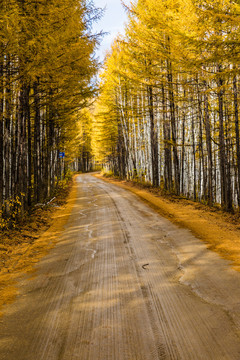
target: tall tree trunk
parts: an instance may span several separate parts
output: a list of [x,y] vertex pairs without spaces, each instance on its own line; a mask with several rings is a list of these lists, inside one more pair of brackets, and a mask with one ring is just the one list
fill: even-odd
[[213,204],[213,176],[212,172],[213,166],[212,151],[211,136],[211,132],[209,114],[209,109],[208,96],[206,92],[205,91],[204,98],[204,112],[205,122],[206,140],[208,159],[208,203],[211,207]]
[[181,161],[181,193],[184,194],[184,189],[185,173],[184,169],[185,155],[185,124],[186,118],[185,113],[184,111],[182,122],[182,144]]
[[33,153],[33,163],[34,185],[34,194],[35,202],[37,203],[40,201],[42,189],[41,178],[41,153],[40,148],[41,150],[40,133],[40,109],[39,88],[39,78],[38,80],[34,82],[33,86],[34,96],[34,139],[33,148],[34,146]]
[[55,185],[54,172],[54,166],[55,168],[54,159],[55,137],[55,117],[54,110],[52,102],[52,92],[50,95],[49,114],[49,131],[48,136],[49,156],[48,163],[49,169],[49,182],[48,186],[49,188],[49,192],[48,196],[50,196],[53,194]]
[[[223,101],[223,81],[221,77],[221,75],[218,80],[218,98],[219,120],[219,148],[220,166],[221,196],[221,201],[222,207],[226,208],[226,210],[228,206],[227,199],[227,195],[226,176],[226,172],[225,145],[224,126],[224,122]],[[219,73],[221,70],[220,64],[218,68]]]
[[11,183],[10,185],[11,177],[10,167],[11,163],[11,138],[10,134],[11,128],[11,91],[10,84],[11,80],[10,61],[10,55],[8,54],[4,57],[6,58],[5,67],[6,80],[5,99],[5,107],[4,116],[5,120],[4,129],[4,147],[5,169],[4,179],[5,195],[5,199],[9,199],[11,196]]
[[27,164],[28,173],[27,174],[27,202],[28,208],[30,208],[32,204],[32,140],[31,121],[30,110],[30,106],[28,106],[26,115],[27,119]]
[[235,127],[236,143],[236,147],[237,167],[237,175],[238,195],[238,200],[237,198],[238,203],[238,207],[240,207],[240,148],[239,129],[239,123],[238,104],[238,96],[237,79],[236,74],[233,79],[233,83],[234,101],[234,107]]
[[3,150],[4,138],[3,129],[4,131],[3,120],[3,93],[4,89],[3,76],[3,47],[1,44],[0,49],[0,210],[3,202],[3,181],[4,163]]
[[231,121],[230,116],[228,110],[227,104],[226,103],[225,109],[226,129],[226,157],[225,161],[226,165],[226,186],[227,198],[226,196],[227,202],[227,209],[228,211],[232,211],[233,205],[232,190],[231,171],[231,150],[232,144],[230,136],[231,130]]
[[164,145],[164,184],[165,190],[170,191],[172,190],[172,164],[171,147],[170,143],[171,139],[169,124],[166,114],[167,113],[165,97],[165,91],[163,83],[162,86],[162,97],[163,121],[163,125]]
[[117,152],[118,160],[119,174],[120,178],[124,179],[126,176],[126,167],[125,158],[126,158],[124,142],[122,131],[122,129],[119,119],[118,122],[118,135]]
[[148,103],[149,107],[150,125],[151,150],[152,172],[153,186],[159,186],[159,166],[158,149],[157,134],[155,121],[154,116],[154,109],[153,94],[153,90],[152,86],[148,86]]
[[28,185],[27,172],[27,133],[26,133],[29,110],[29,97],[30,87],[26,84],[22,84],[19,96],[19,110],[18,114],[19,130],[18,152],[17,167],[17,193],[21,198],[22,205],[22,210],[25,210],[27,207],[27,189]]
[[172,66],[170,61],[168,59],[167,64],[167,74],[168,84],[169,100],[170,108],[171,130],[172,139],[173,153],[174,172],[175,188],[175,192],[178,196],[180,193],[180,173],[179,162],[177,146],[177,141],[176,124],[175,103],[173,85],[173,83]]
[[[196,79],[197,85],[197,89],[198,109],[199,129],[199,149],[200,155],[199,184],[199,198],[201,198],[202,197],[201,186],[201,177],[202,175],[203,184],[203,199],[206,200],[207,196],[207,175],[206,170],[207,166],[205,166],[205,160],[203,144],[203,127],[204,119],[203,121],[204,115],[204,100],[203,103],[203,109],[202,106],[202,102],[203,98],[200,91],[198,77],[198,75]],[[201,173],[201,169],[202,167],[202,171]]]
[[[197,199],[196,182],[196,154],[195,137],[195,133],[194,118],[193,111],[192,114],[191,118],[192,136],[192,147],[193,165],[193,176],[194,180],[193,193],[194,201],[198,200]],[[193,103],[193,98],[192,101]]]

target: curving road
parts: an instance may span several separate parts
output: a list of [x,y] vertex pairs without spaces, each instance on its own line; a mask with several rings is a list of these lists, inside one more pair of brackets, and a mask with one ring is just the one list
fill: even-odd
[[8,307],[0,322],[0,360],[153,360],[157,359],[186,360],[240,360],[240,274],[231,269],[228,262],[209,250],[187,230],[180,229],[157,214],[134,195],[125,190],[89,175],[81,175],[77,177],[78,195],[74,208],[63,233],[57,245],[37,266],[37,274],[33,280],[21,280],[21,293],[16,302]]

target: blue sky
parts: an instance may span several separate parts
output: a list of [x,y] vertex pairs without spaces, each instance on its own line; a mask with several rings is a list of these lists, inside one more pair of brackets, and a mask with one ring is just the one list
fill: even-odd
[[[98,51],[97,50],[97,55],[100,59],[102,61],[106,52],[106,50],[110,49],[111,43],[118,33],[123,33],[124,24],[127,20],[127,15],[121,3],[121,0],[95,0],[95,6],[102,8],[106,7],[104,15],[98,23],[93,26],[93,32],[97,32],[101,30],[110,34],[104,36],[100,47]],[[131,0],[124,0],[124,4],[129,4]]]

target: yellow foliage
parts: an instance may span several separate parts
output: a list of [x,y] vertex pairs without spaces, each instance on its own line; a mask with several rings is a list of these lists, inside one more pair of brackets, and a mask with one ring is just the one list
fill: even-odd
[[[22,201],[19,196],[17,196],[10,199],[6,200],[5,200],[0,211],[0,229],[3,230],[7,229],[11,227],[12,228],[16,227],[18,221],[22,214]],[[22,193],[21,194],[22,199],[26,196],[24,195],[26,194]]]

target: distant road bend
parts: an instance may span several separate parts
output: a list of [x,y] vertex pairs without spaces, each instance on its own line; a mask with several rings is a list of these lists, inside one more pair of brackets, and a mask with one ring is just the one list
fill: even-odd
[[207,249],[204,243],[197,239],[187,230],[178,228],[160,216],[134,195],[126,190],[105,182],[90,175],[79,175],[77,179],[78,193],[77,200],[57,246],[37,265],[37,275],[31,280],[22,279],[21,293],[16,302],[8,307],[6,313],[0,320],[0,360],[155,360],[159,359],[184,360],[240,360],[240,274],[231,269],[229,263]]

